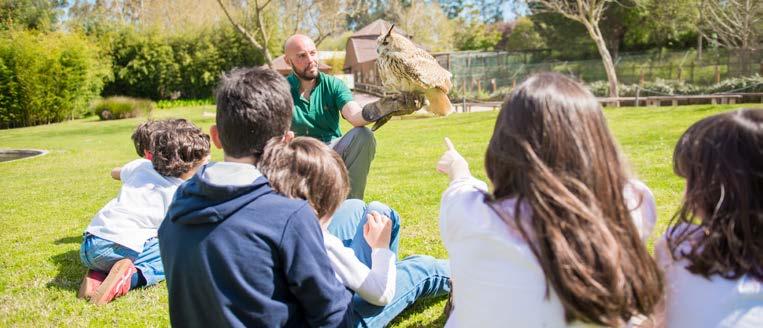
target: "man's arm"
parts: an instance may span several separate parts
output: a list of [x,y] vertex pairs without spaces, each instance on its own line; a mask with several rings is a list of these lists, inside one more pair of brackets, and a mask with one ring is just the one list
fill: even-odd
[[362,112],[362,108],[357,102],[353,101],[348,101],[344,106],[341,111],[342,116],[351,124],[355,127],[362,127],[372,122],[366,121],[363,117]]

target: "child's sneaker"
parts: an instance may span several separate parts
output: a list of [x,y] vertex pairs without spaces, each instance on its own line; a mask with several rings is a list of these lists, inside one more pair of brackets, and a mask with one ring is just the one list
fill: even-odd
[[80,287],[77,297],[83,299],[90,299],[96,291],[101,285],[103,283],[107,276],[105,273],[98,271],[92,270],[88,270],[88,271],[82,281]]
[[124,295],[129,291],[132,275],[138,271],[130,259],[122,259],[114,264],[107,277],[91,298],[91,302],[97,305],[101,305],[106,304],[116,298]]

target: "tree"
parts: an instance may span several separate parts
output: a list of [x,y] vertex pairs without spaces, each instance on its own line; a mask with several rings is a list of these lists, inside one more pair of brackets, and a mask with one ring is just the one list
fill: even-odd
[[705,21],[702,28],[707,31],[706,36],[715,35],[715,39],[708,41],[715,42],[726,48],[735,49],[750,50],[757,46],[758,37],[760,33],[758,24],[763,20],[763,4],[758,0],[709,0],[704,1]]
[[707,31],[704,36],[714,36],[709,42],[715,42],[721,46],[730,49],[738,49],[742,73],[749,74],[752,70],[750,58],[751,51],[759,46],[760,28],[763,21],[763,4],[758,0],[708,0],[703,2],[705,11],[703,29]]
[[350,18],[355,16],[358,9],[350,0],[285,0],[283,4],[281,17],[283,17],[283,22],[284,38],[290,35],[301,32],[310,36],[318,47],[326,39],[343,32],[347,30],[347,23]]
[[513,22],[501,24],[502,37],[496,46],[496,49],[515,51],[535,49],[541,49],[545,47],[545,43],[535,28],[533,21],[526,17],[520,17]]
[[440,6],[437,2],[432,2],[426,3],[420,0],[414,0],[409,7],[405,9],[400,19],[397,23],[404,30],[411,34],[413,41],[423,46],[430,51],[444,51],[451,50],[453,42],[453,26]]
[[66,0],[0,0],[0,30],[7,30],[17,26],[23,29],[31,29],[43,31],[49,31],[54,30],[59,17],[62,13],[62,9],[66,4]]
[[454,35],[454,47],[458,50],[483,50],[481,51],[494,50],[501,37],[501,31],[491,28],[486,24],[482,23],[479,19],[480,12],[479,9],[469,6],[466,7],[466,17],[456,19],[455,24],[457,28]]
[[599,26],[604,11],[612,0],[578,0],[574,2],[565,0],[528,0],[532,3],[541,5],[540,9],[558,13],[569,19],[582,23],[595,44],[600,55],[608,78],[610,93],[610,97],[617,97],[618,93],[617,87],[617,77],[613,61]]
[[256,49],[264,54],[267,67],[271,67],[273,59],[269,48],[270,46],[270,36],[268,32],[265,17],[265,11],[272,0],[251,0],[253,4],[246,3],[246,8],[250,8],[253,10],[254,32],[250,33],[245,27],[234,19],[230,12],[221,0],[216,0],[228,19],[238,32],[242,34]]

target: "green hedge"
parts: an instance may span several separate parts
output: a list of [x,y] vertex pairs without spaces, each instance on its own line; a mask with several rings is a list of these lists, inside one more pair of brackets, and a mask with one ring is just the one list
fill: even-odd
[[110,97],[96,101],[93,105],[92,112],[102,120],[120,119],[140,116],[143,115],[149,115],[155,107],[155,104],[149,100],[126,97],[118,97]]
[[226,24],[219,27],[180,34],[167,35],[155,30],[144,30],[139,32],[129,27],[99,37],[111,40],[103,46],[108,48],[112,63],[114,79],[105,85],[103,96],[122,95],[156,100],[167,99],[203,99],[212,97],[212,92],[222,73],[235,67],[258,66],[264,62],[262,54],[257,51],[237,33]]
[[79,35],[70,33],[54,33],[42,34],[26,31],[0,31],[0,128],[19,127],[58,122],[68,118],[77,118],[87,113],[88,103],[99,94],[110,72],[107,62],[101,60],[98,48]]
[[[640,96],[668,95],[693,95],[723,93],[752,93],[763,92],[763,77],[756,74],[748,77],[732,78],[724,80],[717,84],[706,86],[695,85],[681,81],[660,79],[650,82],[645,82],[640,88]],[[590,90],[597,96],[606,98],[609,94],[609,86],[607,81],[597,81],[587,85]],[[635,96],[639,86],[636,84],[620,84],[618,88],[618,94],[622,97],[631,97]]]

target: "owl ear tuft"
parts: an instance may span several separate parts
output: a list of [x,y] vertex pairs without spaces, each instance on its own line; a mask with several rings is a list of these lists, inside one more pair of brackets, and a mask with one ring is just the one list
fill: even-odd
[[395,26],[395,24],[392,24],[388,32],[385,37],[386,38],[390,36],[391,36],[391,34]]

